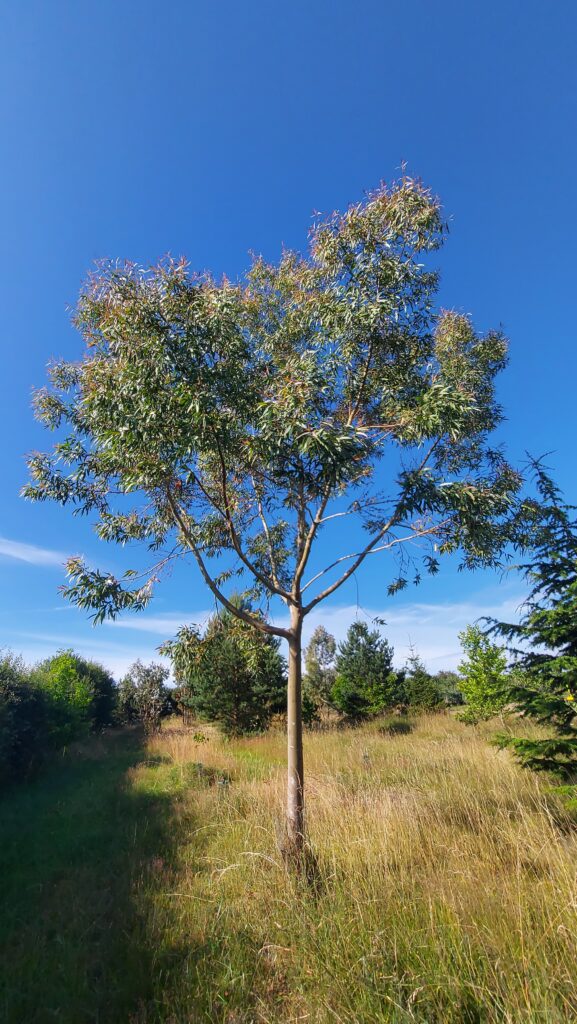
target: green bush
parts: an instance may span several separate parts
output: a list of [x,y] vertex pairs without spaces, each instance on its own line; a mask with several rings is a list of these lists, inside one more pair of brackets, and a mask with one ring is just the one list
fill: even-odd
[[173,710],[170,692],[165,684],[169,674],[168,668],[159,663],[142,664],[138,659],[129,669],[127,675],[122,679],[118,688],[117,709],[118,718],[121,723],[140,723],[148,733],[158,732],[160,726],[161,718]]
[[39,765],[50,751],[59,749],[92,730],[100,729],[112,723],[116,699],[116,689],[113,679],[102,666],[84,659],[70,651],[61,651],[29,670],[21,659],[9,653],[0,656],[0,783],[24,778]]
[[319,713],[320,706],[311,695],[306,688],[303,687],[302,702],[302,714],[303,724],[310,729],[317,725],[322,721]]
[[90,689],[91,696],[89,710],[90,725],[93,730],[101,729],[113,724],[115,717],[115,710],[118,690],[113,678],[102,666],[97,663],[75,656],[78,671],[86,681]]
[[70,650],[63,650],[36,666],[32,672],[32,679],[35,685],[41,689],[47,701],[49,728],[52,746],[61,747],[93,730],[100,729],[113,723],[116,698],[116,687],[110,674],[101,666],[85,659]]
[[471,723],[491,718],[499,713],[508,702],[507,656],[503,648],[491,642],[478,626],[468,626],[459,636],[466,657],[459,666],[461,678],[461,690],[466,702],[466,707],[459,716],[463,721]]
[[90,731],[92,692],[89,681],[80,664],[81,660],[74,655],[72,651],[62,651],[42,662],[33,670],[32,677],[34,682],[42,691],[47,701],[49,734],[52,745],[59,748]]
[[458,673],[450,670],[441,670],[433,677],[435,681],[444,703],[448,707],[460,706],[464,704],[463,694],[461,688],[462,682]]
[[0,657],[0,785],[27,776],[41,760],[49,745],[48,711],[47,702],[42,692],[32,684],[22,660],[7,652]]
[[417,654],[413,652],[408,660],[404,678],[404,685],[406,704],[422,711],[437,711],[443,706],[444,700],[437,681],[435,677],[430,675]]

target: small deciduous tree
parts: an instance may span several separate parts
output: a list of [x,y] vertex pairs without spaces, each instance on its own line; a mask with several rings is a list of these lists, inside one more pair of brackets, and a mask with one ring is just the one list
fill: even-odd
[[507,696],[522,714],[548,727],[555,735],[545,738],[500,737],[501,745],[512,748],[523,765],[536,770],[547,770],[566,777],[573,776],[577,770],[577,523],[575,507],[564,502],[561,493],[548,474],[538,462],[533,462],[539,499],[530,503],[535,525],[525,540],[531,557],[521,568],[532,589],[519,624],[496,623],[494,629],[509,642],[515,661]]
[[335,638],[320,624],[314,629],[309,643],[305,651],[305,675],[303,681],[303,692],[316,706],[330,704],[332,688],[335,680],[335,660],[337,648]]
[[465,699],[467,707],[460,715],[463,720],[474,722],[495,716],[504,708],[509,699],[507,687],[508,679],[507,667],[508,661],[504,648],[492,642],[479,626],[470,625],[458,635],[466,658],[459,665],[461,680],[461,691]]
[[172,657],[177,681],[180,685],[180,699],[197,715],[205,720],[218,722],[226,735],[233,736],[265,729],[274,713],[282,709],[286,686],[285,663],[278,650],[280,641],[275,637],[256,630],[226,610],[222,610],[209,620],[203,636],[196,627],[182,627],[176,640],[163,645],[162,652]]
[[[94,610],[96,620],[145,607],[161,573],[174,559],[191,556],[215,598],[247,623],[288,643],[287,739],[288,747],[287,849],[299,856],[304,840],[304,782],[301,703],[303,619],[348,581],[366,560],[385,552],[399,556],[382,585],[392,593],[407,585],[416,557],[415,581],[421,571],[437,572],[437,554],[461,550],[467,567],[491,563],[504,541],[504,525],[520,480],[488,438],[501,417],[494,393],[494,377],[506,362],[506,341],[498,330],[479,336],[468,317],[434,308],[438,277],[428,260],[445,237],[439,203],[421,183],[406,178],[375,190],[362,202],[315,224],[306,256],[285,251],[276,266],[259,258],[238,284],[189,273],[185,262],[164,261],[149,271],[128,264],[103,264],[82,292],[75,320],[87,343],[83,359],[51,367],[52,388],[36,394],[36,414],[49,428],[69,427],[52,454],[33,454],[25,495],[36,500],[53,499],[95,516],[96,533],[106,541],[146,543],[156,555],[152,567],[117,578],[72,559],[66,595],[77,605]],[[284,601],[290,621],[282,626],[233,607],[230,588],[249,590],[252,601]],[[350,548],[341,548],[325,564],[316,557],[318,536],[348,518]]]
[[21,658],[6,651],[0,653],[0,788],[9,781],[25,777],[31,769],[37,765],[44,755],[49,745],[48,712],[46,701],[41,690],[30,682],[29,674]]
[[147,733],[156,733],[160,728],[161,718],[169,712],[171,705],[169,691],[165,684],[170,672],[164,665],[157,663],[144,664],[138,659],[129,669],[119,686],[118,702],[119,714],[122,721],[141,723]]
[[38,664],[32,672],[32,680],[48,696],[48,714],[50,731],[53,743],[58,746],[62,746],[88,732],[91,727],[91,709],[93,693],[88,672],[84,672],[85,662],[70,650],[64,650]]
[[336,661],[336,676],[331,695],[332,702],[337,709],[353,720],[360,720],[378,714],[399,701],[399,678],[393,667],[393,649],[377,630],[370,630],[365,622],[358,621],[351,624],[344,642],[340,644]]

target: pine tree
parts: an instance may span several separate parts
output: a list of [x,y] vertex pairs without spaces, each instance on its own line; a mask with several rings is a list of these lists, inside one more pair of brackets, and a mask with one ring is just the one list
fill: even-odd
[[414,649],[411,649],[411,653],[408,659],[404,677],[404,688],[406,701],[411,707],[431,711],[438,710],[443,703],[443,699],[440,690],[434,677],[428,673],[423,663]]
[[522,714],[548,727],[554,734],[553,738],[538,739],[499,737],[500,744],[512,748],[523,765],[535,770],[548,770],[568,778],[577,768],[577,525],[574,506],[564,503],[559,490],[538,462],[534,464],[540,502],[531,502],[535,526],[526,541],[534,557],[521,567],[532,588],[520,624],[496,623],[493,628],[511,643],[516,659],[509,696]]
[[339,647],[336,663],[336,677],[331,696],[332,702],[337,709],[351,718],[358,720],[378,714],[400,700],[399,677],[393,668],[393,648],[376,630],[370,631],[365,622],[354,622],[349,628],[346,639]]
[[175,641],[165,644],[162,650],[172,657],[176,676],[181,688],[181,702],[202,719],[218,723],[226,735],[233,736],[266,729],[272,715],[283,708],[286,687],[285,662],[279,652],[279,640],[275,637],[252,629],[241,620],[227,611],[221,610],[209,620],[204,635],[195,627],[182,627]]

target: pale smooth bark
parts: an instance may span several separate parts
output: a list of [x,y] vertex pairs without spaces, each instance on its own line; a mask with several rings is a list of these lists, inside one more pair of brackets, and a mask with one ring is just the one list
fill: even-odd
[[289,642],[287,709],[287,755],[288,767],[287,790],[287,853],[298,858],[302,852],[304,844],[304,785],[302,719],[302,615],[299,609],[293,608],[291,612],[291,626]]

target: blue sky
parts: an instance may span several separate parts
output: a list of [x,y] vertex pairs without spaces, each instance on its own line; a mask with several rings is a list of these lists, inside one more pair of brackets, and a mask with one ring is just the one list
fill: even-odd
[[[120,257],[150,263],[166,252],[186,255],[194,267],[237,277],[247,265],[249,249],[275,259],[281,246],[303,247],[313,211],[345,207],[383,179],[395,178],[403,161],[439,193],[452,228],[441,258],[441,303],[472,314],[480,330],[502,324],[511,341],[511,362],[499,385],[507,420],[501,432],[513,461],[545,452],[568,499],[575,500],[575,396],[574,235],[576,223],[577,7],[567,2],[409,3],[294,1],[290,4],[135,0],[4,1],[0,8],[1,267],[0,288],[2,366],[0,477],[0,642],[33,660],[63,646],[73,646],[121,672],[136,655],[146,658],[184,620],[201,620],[212,606],[193,566],[165,582],[147,614],[93,629],[83,612],[65,607],[58,593],[64,557],[78,552],[105,568],[116,566],[119,556],[93,537],[88,524],[57,508],[26,504],[17,494],[26,477],[24,454],[49,442],[31,417],[30,388],[43,384],[45,363],[54,356],[77,357],[81,347],[66,312],[95,258]],[[374,561],[318,616],[340,636],[358,609],[385,617],[400,662],[411,639],[434,669],[456,663],[458,629],[484,611],[515,610],[522,588],[519,580],[457,573],[452,565],[420,588],[387,600],[381,572]]]

